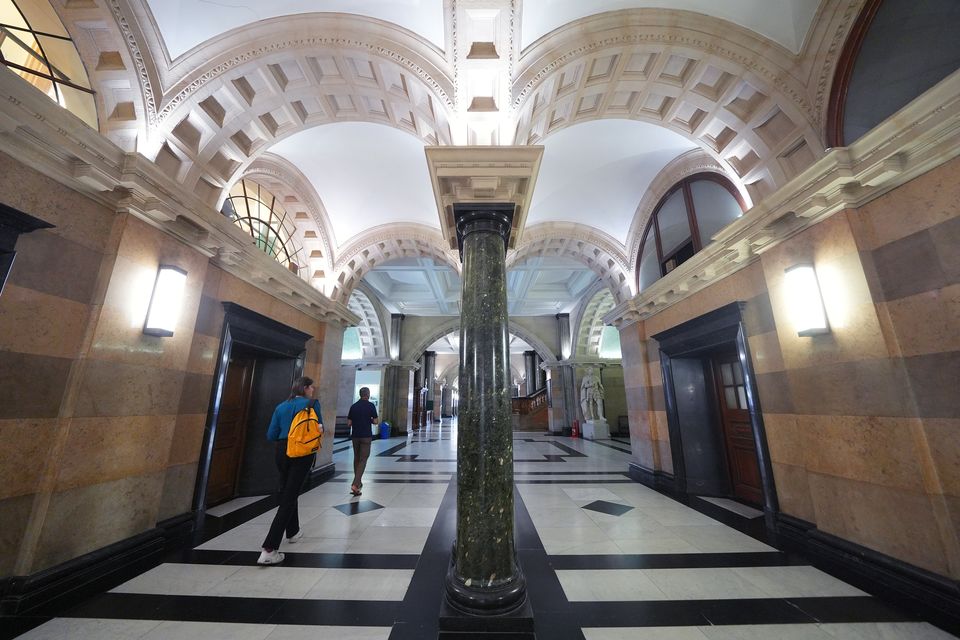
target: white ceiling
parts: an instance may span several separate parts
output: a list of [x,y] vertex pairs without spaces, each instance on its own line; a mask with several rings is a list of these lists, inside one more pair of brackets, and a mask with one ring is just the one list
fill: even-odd
[[544,35],[568,22],[600,12],[634,8],[665,8],[686,10],[714,16],[733,22],[774,40],[795,53],[799,52],[820,0],[606,0],[602,2],[579,0],[524,0],[521,24],[521,46],[525,48]]
[[555,221],[579,222],[599,228],[625,244],[630,226],[640,200],[653,178],[675,157],[695,147],[693,143],[675,132],[653,124],[627,120],[596,120],[575,125],[559,131],[546,139],[544,154],[527,222],[528,226],[542,222]]
[[311,182],[324,205],[334,232],[336,244],[342,247],[354,236],[373,227],[387,223],[414,222],[441,229],[425,158],[423,142],[414,136],[385,125],[357,122],[346,122],[318,126],[294,134],[273,145],[269,151],[283,157],[298,167]]
[[173,59],[204,41],[227,31],[262,20],[293,14],[316,12],[339,12],[367,16],[391,22],[421,35],[439,48],[443,49],[443,0],[231,0],[227,2],[216,2],[209,0],[147,0],[167,47],[169,55]]
[[[426,349],[428,351],[434,351],[438,354],[452,354],[459,355],[460,334],[459,329],[440,338]],[[512,354],[520,354],[526,351],[533,350],[533,347],[517,336],[509,334],[509,352]]]

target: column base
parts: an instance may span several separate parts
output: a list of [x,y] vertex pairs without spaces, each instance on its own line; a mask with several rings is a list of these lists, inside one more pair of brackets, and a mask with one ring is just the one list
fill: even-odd
[[485,589],[465,585],[456,575],[454,564],[452,560],[445,579],[445,603],[457,612],[471,616],[500,616],[510,614],[521,608],[527,603],[525,578],[518,566],[511,581],[495,588]]

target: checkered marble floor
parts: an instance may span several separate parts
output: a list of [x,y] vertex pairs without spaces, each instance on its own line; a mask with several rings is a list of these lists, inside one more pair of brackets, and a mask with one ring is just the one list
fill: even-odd
[[[597,442],[517,432],[514,439],[518,560],[526,576],[539,639],[566,640],[838,639],[935,640],[955,637],[695,509],[632,481],[627,475],[630,446],[616,439]],[[216,639],[247,640],[435,638],[443,575],[426,560],[449,552],[455,496],[456,429],[446,424],[408,437],[374,441],[361,497],[349,496],[352,451],[347,441],[335,442],[336,477],[300,496],[301,540],[295,545],[283,542],[284,565],[257,567],[255,558],[274,512],[267,497],[259,502],[244,498],[217,508],[215,517],[235,525],[98,595],[58,611],[20,617],[15,626],[26,639]],[[751,519],[753,510],[733,504],[724,506]]]

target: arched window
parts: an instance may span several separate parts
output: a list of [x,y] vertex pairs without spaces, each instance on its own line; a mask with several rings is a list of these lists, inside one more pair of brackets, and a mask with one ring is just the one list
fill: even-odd
[[12,71],[96,129],[98,126],[94,94],[82,62],[73,42],[51,5],[45,0],[0,0],[0,61]]
[[299,256],[301,249],[295,242],[293,236],[295,228],[287,213],[275,196],[265,188],[250,180],[241,180],[233,186],[228,197],[223,206],[223,212],[252,237],[259,248],[295,273],[299,271]]
[[827,141],[830,146],[848,146],[917,97],[960,67],[960,38],[957,33],[960,22],[960,3],[955,0],[869,0],[861,11],[841,54],[833,81],[827,123]]
[[683,180],[670,189],[658,204],[646,227],[641,245],[638,272],[638,284],[641,291],[691,257],[709,243],[713,236],[743,213],[745,205],[738,192],[727,180],[714,173],[700,173]]

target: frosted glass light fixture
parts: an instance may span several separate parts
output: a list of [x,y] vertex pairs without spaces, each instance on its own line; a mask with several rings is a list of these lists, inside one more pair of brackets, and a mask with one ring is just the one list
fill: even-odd
[[175,327],[180,314],[183,300],[183,293],[187,272],[177,267],[168,265],[160,265],[144,326],[143,333],[154,336],[167,337],[173,336]]
[[829,326],[815,270],[812,264],[799,264],[785,270],[785,281],[790,317],[800,337],[825,334],[830,332]]

